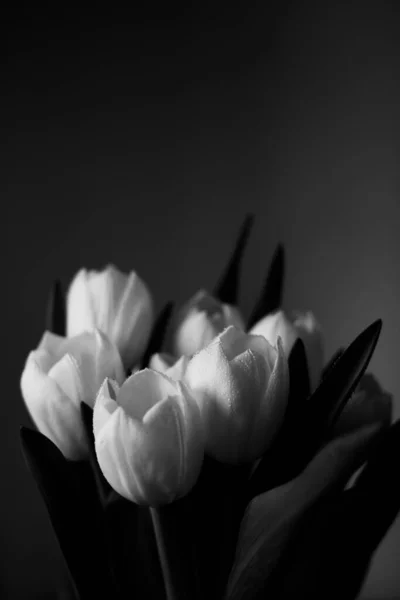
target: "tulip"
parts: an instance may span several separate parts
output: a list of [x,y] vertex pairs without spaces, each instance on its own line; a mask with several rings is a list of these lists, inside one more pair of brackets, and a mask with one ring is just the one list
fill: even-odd
[[252,461],[261,456],[270,445],[282,422],[286,408],[289,386],[289,377],[288,366],[280,339],[275,349],[263,336],[250,335],[230,326],[190,360],[186,370],[184,379],[193,393],[199,406],[206,435],[206,450],[219,461],[233,464]]
[[155,354],[151,357],[149,365],[151,369],[158,371],[166,375],[175,381],[182,381],[189,361],[189,357],[183,355],[177,360],[172,356],[165,353],[158,353],[160,354]]
[[244,330],[245,326],[242,318],[237,308],[228,304],[224,304],[210,295],[205,290],[199,290],[195,295],[182,310],[178,322],[174,336],[174,352],[176,356],[186,355],[191,356],[206,346],[220,333],[228,326],[232,325],[239,329]]
[[334,436],[339,436],[348,434],[361,427],[380,423],[383,426],[389,426],[391,422],[392,416],[393,400],[392,395],[384,391],[375,377],[371,374],[365,374],[361,379],[354,393],[343,410],[334,428]]
[[298,337],[303,341],[305,348],[309,372],[310,383],[311,391],[314,391],[320,382],[323,366],[323,351],[322,334],[321,329],[314,316],[311,312],[304,313],[296,311],[288,315],[282,310],[269,314],[253,326],[249,333],[264,336],[271,344],[275,345],[277,340],[278,336],[282,338],[283,346],[287,359]]
[[144,369],[128,378],[121,387],[108,380],[103,383],[95,403],[93,421],[96,454],[98,462],[107,481],[120,495],[136,503],[156,506],[169,503],[187,494],[197,480],[203,460],[204,448],[203,432],[199,409],[185,385],[151,369]]
[[130,368],[139,360],[143,353],[149,337],[153,321],[153,312],[152,299],[148,288],[135,272],[126,275],[110,264],[103,272],[80,270],[76,275],[69,288],[67,300],[67,336],[74,336],[86,330],[97,328],[104,332],[116,345],[119,351],[126,369]]
[[122,363],[116,347],[99,330],[87,332],[72,338],[65,338],[46,332],[43,336],[37,349],[29,353],[21,379],[22,394],[28,410],[38,429],[54,443],[68,459],[79,460],[87,456],[88,446],[80,412],[80,403],[84,402],[92,407],[101,384],[107,376],[111,377],[122,383],[124,376]]

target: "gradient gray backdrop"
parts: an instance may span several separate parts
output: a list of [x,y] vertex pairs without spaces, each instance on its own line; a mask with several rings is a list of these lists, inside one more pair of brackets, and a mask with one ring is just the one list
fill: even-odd
[[[273,8],[233,11],[206,19],[206,10],[154,20],[141,15],[130,21],[113,14],[102,20],[67,13],[63,22],[45,13],[23,13],[7,25],[8,55],[2,78],[3,168],[1,195],[7,216],[3,287],[8,299],[3,315],[3,348],[7,368],[3,370],[0,433],[0,461],[2,488],[0,499],[0,578],[6,598],[43,598],[52,593],[64,566],[41,499],[22,460],[17,429],[29,421],[19,394],[19,378],[27,352],[37,345],[43,330],[44,307],[50,282],[59,275],[65,286],[79,267],[101,268],[110,260],[124,270],[135,268],[151,286],[159,308],[169,298],[182,302],[201,286],[212,287],[221,270],[241,220],[248,210],[257,213],[257,221],[245,260],[241,304],[247,315],[259,290],[266,266],[278,241],[286,243],[288,269],[285,303],[288,308],[311,308],[324,325],[327,358],[371,322],[381,316],[385,325],[371,367],[384,386],[396,396],[396,418],[400,413],[399,336],[400,332],[399,225],[399,21],[390,2],[280,3]],[[400,520],[392,529],[379,549],[363,593],[363,598],[400,597]]]

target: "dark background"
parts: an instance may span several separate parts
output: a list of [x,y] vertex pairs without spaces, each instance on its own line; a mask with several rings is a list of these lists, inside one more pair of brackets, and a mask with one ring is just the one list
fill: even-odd
[[[44,325],[44,309],[50,282],[59,275],[66,286],[79,267],[100,268],[111,261],[124,270],[135,269],[145,278],[155,295],[157,308],[170,298],[183,302],[201,286],[211,287],[219,275],[243,216],[249,210],[257,213],[257,221],[245,259],[241,305],[248,315],[275,245],[283,240],[289,256],[285,306],[313,309],[325,330],[327,358],[379,316],[385,324],[371,367],[386,388],[396,395],[396,418],[400,415],[399,338],[400,331],[399,230],[399,20],[393,4],[385,2],[299,2],[220,9],[214,4],[192,5],[183,12],[169,6],[164,14],[139,12],[131,18],[112,10],[106,15],[68,10],[61,17],[49,9],[25,9],[1,21],[6,47],[1,75],[2,167],[1,187],[2,209],[6,212],[3,286],[8,300],[3,312],[3,349],[5,357],[0,408],[0,461],[2,487],[0,509],[0,578],[5,598],[50,598],[64,567],[42,502],[20,455],[18,427],[29,422],[19,392],[19,378],[27,352],[38,344]],[[380,546],[363,593],[364,598],[400,597],[400,521]]]

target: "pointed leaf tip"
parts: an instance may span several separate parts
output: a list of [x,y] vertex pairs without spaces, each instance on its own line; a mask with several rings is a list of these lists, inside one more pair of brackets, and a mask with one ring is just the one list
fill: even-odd
[[285,267],[285,252],[283,244],[279,243],[274,253],[269,267],[267,273],[263,287],[258,300],[255,305],[248,322],[248,330],[265,316],[279,309],[282,304]]
[[66,311],[64,294],[60,280],[56,278],[51,288],[48,301],[46,313],[46,329],[57,335],[65,336],[66,330]]
[[246,216],[240,228],[236,242],[228,263],[221,277],[214,290],[213,295],[225,304],[237,305],[238,300],[240,267],[244,252],[248,242],[255,218],[255,214],[249,213]]
[[360,333],[335,362],[308,402],[308,416],[315,425],[319,422],[319,429],[322,433],[324,428],[321,424],[325,423],[328,432],[332,430],[343,409],[357,386],[370,361],[378,341],[382,326],[382,320],[378,319]]

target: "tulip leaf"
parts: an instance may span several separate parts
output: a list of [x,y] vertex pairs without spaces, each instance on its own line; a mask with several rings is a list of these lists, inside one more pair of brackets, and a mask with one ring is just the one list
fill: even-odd
[[283,245],[279,244],[276,249],[271,261],[263,287],[259,298],[252,312],[248,322],[248,330],[260,320],[267,315],[278,310],[282,304],[283,289],[285,268],[285,255]]
[[328,439],[341,412],[348,401],[365,371],[371,358],[379,337],[382,324],[381,320],[377,320],[360,334],[348,347],[338,359],[315,391],[304,403],[301,413],[290,430],[290,436],[286,436],[282,444],[282,436],[278,436],[277,441],[262,459],[252,475],[249,485],[249,498],[291,479],[302,470],[324,441]]
[[61,283],[58,279],[53,282],[49,296],[46,312],[46,316],[45,329],[57,335],[62,336],[66,336],[66,311],[64,294],[62,288]]
[[374,552],[398,514],[400,509],[400,485],[396,476],[400,451],[400,421],[379,436],[365,467],[352,488],[338,494],[324,502],[315,510],[311,510],[285,550],[284,556],[264,590],[265,597],[269,597],[279,600],[318,600],[322,598],[329,600],[340,598],[352,600],[358,597]]
[[325,366],[322,372],[322,378],[325,378],[339,358],[341,357],[344,351],[344,348],[339,348],[333,355],[326,365]]
[[116,598],[115,590],[108,560],[107,549],[104,545],[104,531],[101,515],[101,507],[98,501],[94,482],[88,463],[68,461],[50,440],[38,432],[22,427],[21,432],[22,449],[27,465],[33,476],[47,508],[50,519],[80,600],[90,600],[94,598]]
[[95,441],[93,429],[93,409],[83,402],[81,402],[81,414],[88,441],[89,451],[89,462],[92,469],[97,490],[101,504],[104,506],[111,492],[111,487],[105,478],[98,463],[95,448]]
[[226,600],[256,600],[264,598],[264,587],[277,566],[287,544],[296,528],[312,506],[322,498],[335,491],[340,483],[347,480],[351,475],[364,461],[377,435],[377,427],[368,427],[360,430],[351,435],[336,439],[323,448],[312,460],[303,472],[290,482],[254,498],[249,504],[241,525],[235,559],[230,575],[225,596]]
[[154,354],[161,351],[164,340],[174,305],[173,302],[168,302],[160,312],[154,324],[147,346],[142,359],[141,367],[142,369],[147,368],[151,357]]
[[287,413],[287,417],[290,417],[292,413],[298,414],[302,410],[304,401],[307,399],[310,393],[310,383],[307,358],[304,343],[299,337],[295,343],[288,357],[289,377],[289,392]]
[[244,252],[246,248],[254,221],[254,214],[248,214],[245,218],[241,226],[236,242],[235,246],[224,272],[214,289],[213,295],[223,303],[233,305],[237,305],[238,301],[240,268]]
[[376,518],[369,523],[370,552],[377,546],[395,518],[400,507],[400,484],[397,476],[400,453],[400,421],[397,421],[380,435],[376,449],[354,484],[354,488],[358,491],[369,495]]
[[314,421],[315,425],[325,423],[326,428],[320,433],[326,437],[327,429],[332,429],[345,405],[355,390],[371,359],[380,335],[383,322],[379,319],[373,323],[358,336],[335,362],[330,371],[311,397],[307,403],[307,410],[309,422]]

